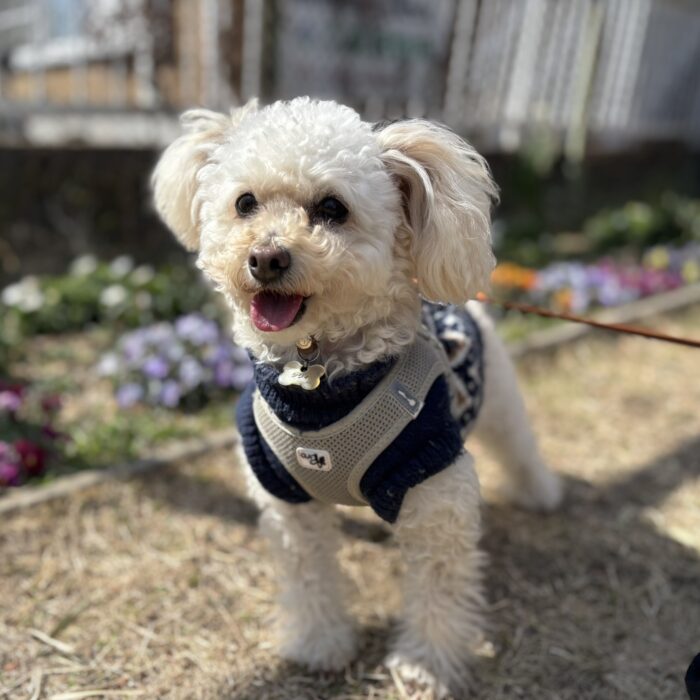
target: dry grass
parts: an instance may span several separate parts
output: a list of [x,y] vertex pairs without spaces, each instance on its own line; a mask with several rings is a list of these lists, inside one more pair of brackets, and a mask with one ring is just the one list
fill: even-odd
[[[398,553],[382,524],[363,510],[344,515],[345,543],[340,556],[352,582],[353,609],[363,630],[361,659],[342,675],[314,675],[274,659],[269,634],[275,584],[265,545],[255,532],[256,512],[245,497],[230,455],[221,453],[189,465],[175,465],[150,477],[101,487],[12,516],[0,529],[0,698],[49,698],[114,697],[300,700],[400,697],[398,688],[380,662],[397,608]],[[632,338],[613,343],[595,339],[551,357],[529,362],[520,368],[531,410],[547,456],[568,481],[568,500],[562,512],[546,517],[518,512],[493,501],[499,474],[478,451],[486,496],[484,549],[489,553],[490,644],[475,664],[475,699],[678,700],[684,696],[681,677],[692,655],[700,650],[700,356],[697,351]],[[660,325],[675,332],[693,333],[700,325],[700,308]]]

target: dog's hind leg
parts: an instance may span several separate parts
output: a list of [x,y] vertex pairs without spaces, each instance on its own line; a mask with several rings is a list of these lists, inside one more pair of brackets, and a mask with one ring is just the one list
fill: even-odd
[[479,486],[471,455],[464,453],[449,467],[408,491],[394,529],[406,566],[403,588],[404,599],[398,638],[387,663],[398,670],[403,679],[431,687],[439,697],[448,689],[459,696],[468,682],[468,665],[474,649],[482,639],[482,555],[477,546],[481,532]]
[[481,441],[503,466],[507,474],[508,482],[505,487],[505,495],[511,501],[526,508],[540,510],[552,510],[558,506],[562,497],[561,480],[550,470],[541,457],[518,386],[516,372],[506,348],[480,305],[470,303],[469,309],[480,325],[484,347],[484,399],[475,428],[475,437]]
[[313,670],[335,670],[343,668],[355,655],[355,634],[342,599],[342,580],[336,556],[339,547],[337,517],[333,507],[313,501],[294,505],[280,500],[266,492],[249,469],[248,480],[249,492],[261,509],[260,523],[262,531],[269,539],[275,564],[279,593],[280,613],[278,628],[280,653],[284,658],[304,665]]

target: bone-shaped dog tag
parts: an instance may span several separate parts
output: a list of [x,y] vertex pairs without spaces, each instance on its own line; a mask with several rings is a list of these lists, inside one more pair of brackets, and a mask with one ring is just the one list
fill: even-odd
[[418,416],[425,403],[413,395],[411,391],[405,385],[398,381],[394,381],[391,386],[390,389],[392,393],[402,408],[408,412],[410,416],[414,419]]
[[305,367],[299,361],[290,361],[284,365],[283,371],[278,378],[278,382],[284,386],[289,386],[293,385],[298,386],[306,390],[315,390],[320,384],[321,379],[325,374],[325,368],[321,365],[312,365]]

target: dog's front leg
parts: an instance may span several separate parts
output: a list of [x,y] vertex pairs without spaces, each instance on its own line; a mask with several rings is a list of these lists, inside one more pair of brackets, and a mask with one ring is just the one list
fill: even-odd
[[336,670],[342,668],[352,659],[355,649],[355,635],[341,596],[342,582],[336,556],[338,545],[337,516],[333,507],[315,501],[299,504],[290,504],[273,497],[261,487],[254,475],[249,473],[249,492],[261,509],[260,525],[263,532],[269,539],[277,572],[280,609],[278,628],[280,653],[284,658],[304,665],[314,670]]
[[447,689],[461,693],[468,680],[468,664],[472,651],[481,639],[483,598],[481,572],[483,557],[478,548],[480,533],[480,498],[478,481],[471,456],[465,452],[449,467],[407,492],[395,529],[406,567],[403,589],[404,600],[398,639],[388,662],[407,680],[415,679],[419,684],[432,686],[439,696]]

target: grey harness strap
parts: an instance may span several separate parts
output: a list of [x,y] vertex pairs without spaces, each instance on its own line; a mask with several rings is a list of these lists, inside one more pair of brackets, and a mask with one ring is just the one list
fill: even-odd
[[401,432],[409,422],[418,416],[428,393],[435,380],[449,368],[442,346],[430,333],[418,333],[416,340],[398,360],[391,370],[360,404],[342,419],[318,431],[299,431],[280,420],[256,389],[253,401],[253,411],[258,430],[281,463],[310,496],[322,502],[351,505],[367,505],[360,489],[360,483],[367,469]]

